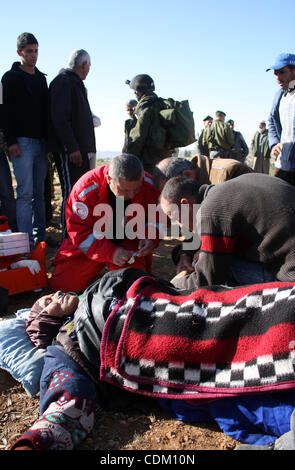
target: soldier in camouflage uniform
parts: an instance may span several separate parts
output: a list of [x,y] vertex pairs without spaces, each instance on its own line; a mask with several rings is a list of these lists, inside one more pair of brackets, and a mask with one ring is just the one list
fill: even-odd
[[154,83],[151,77],[145,74],[136,76],[130,81],[125,81],[134,90],[138,103],[134,111],[136,122],[130,131],[129,135],[124,147],[124,152],[136,155],[142,162],[145,170],[151,174],[156,164],[163,159],[172,155],[174,150],[166,146],[166,129],[161,125],[160,120],[159,112],[163,107],[157,96],[154,92],[155,88]]
[[231,150],[235,143],[234,139],[234,135],[232,129],[224,123],[225,113],[222,111],[217,111],[215,120],[205,128],[202,139],[203,146],[208,148],[209,152],[209,159],[220,157],[221,158],[231,158]]

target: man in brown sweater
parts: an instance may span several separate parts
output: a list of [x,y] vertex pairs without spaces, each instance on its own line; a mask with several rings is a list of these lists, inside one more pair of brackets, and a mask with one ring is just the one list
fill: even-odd
[[211,160],[206,156],[198,154],[190,159],[179,157],[168,157],[160,161],[155,167],[153,171],[153,185],[160,191],[162,190],[165,184],[171,177],[180,176],[186,176],[195,179],[200,185],[205,184],[218,184],[244,174],[254,172],[250,167],[243,163],[231,158],[227,159],[221,158],[216,158]]
[[[273,281],[274,280],[295,282],[295,189],[287,183],[272,176],[254,173],[241,176],[221,184],[199,186],[195,180],[183,177],[171,178],[166,184],[162,192],[160,200],[162,209],[171,219],[175,218],[181,226],[187,226],[193,234],[197,232],[199,243],[195,240],[194,252],[199,252],[193,269],[189,269],[189,265],[171,281],[176,287],[187,289],[219,284],[242,285]],[[184,219],[184,208],[188,209],[188,216]]]

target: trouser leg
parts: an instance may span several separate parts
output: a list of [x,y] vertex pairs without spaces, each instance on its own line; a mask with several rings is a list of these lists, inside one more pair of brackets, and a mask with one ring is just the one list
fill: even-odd
[[6,154],[4,152],[0,152],[0,215],[4,215],[7,217],[9,226],[12,231],[17,231],[16,214],[16,203],[12,183],[11,173],[8,162]]
[[81,443],[91,431],[94,425],[95,419],[95,410],[98,404],[97,391],[95,384],[86,374],[80,366],[67,355],[63,349],[56,346],[49,346],[46,351],[43,371],[40,383],[40,416],[30,429],[19,438],[17,442],[13,444],[12,449],[25,443],[28,442],[37,450],[70,450]]
[[34,242],[32,220],[32,208],[33,186],[33,156],[29,139],[21,138],[23,139],[17,139],[21,149],[21,156],[17,157],[11,155],[11,159],[17,184],[16,193],[17,191],[16,208],[16,213],[18,229],[21,232],[28,233],[30,242],[32,245]]
[[276,280],[275,276],[267,271],[262,263],[258,263],[250,262],[246,260],[239,258],[233,257],[231,264],[229,277],[228,281],[228,285],[233,286],[248,285],[260,283],[274,282]]
[[56,167],[58,173],[61,186],[62,194],[61,220],[62,226],[62,230],[63,238],[67,237],[66,223],[65,218],[65,204],[66,200],[70,193],[73,186],[80,178],[84,174],[90,169],[89,164],[89,159],[87,153],[81,155],[83,159],[81,168],[72,164],[67,153],[61,152],[63,153],[55,153],[53,154]]
[[[125,268],[135,267],[147,272],[151,272],[152,254],[145,257],[135,257],[132,264],[127,263],[123,266],[119,266],[112,263],[97,262],[90,259],[81,251],[72,245],[70,239],[64,239],[62,244],[52,264],[55,268],[52,274],[51,281],[51,289],[54,291],[60,290],[63,292],[73,291],[79,293],[86,289],[98,277],[105,266],[110,271]],[[125,240],[117,246],[123,247],[128,250],[137,251],[138,241],[134,240]]]
[[295,171],[285,171],[278,168],[276,168],[274,174],[274,176],[284,180],[293,186],[295,186]]
[[56,291],[60,290],[63,292],[68,292],[70,291],[78,293],[82,292],[85,289],[98,277],[105,264],[89,260],[81,251],[81,255],[75,254],[72,256],[64,256],[58,252],[54,261],[53,264],[55,268],[52,274],[51,281],[51,290]]
[[33,233],[37,242],[46,240],[46,220],[45,201],[44,197],[45,187],[45,182],[48,169],[48,160],[45,141],[43,140],[36,140],[36,149],[34,157],[33,176],[33,202],[32,206],[33,212]]
[[48,165],[46,177],[45,182],[44,195],[45,203],[46,223],[50,222],[53,216],[52,205],[52,184],[51,173],[49,167],[50,163],[48,159]]

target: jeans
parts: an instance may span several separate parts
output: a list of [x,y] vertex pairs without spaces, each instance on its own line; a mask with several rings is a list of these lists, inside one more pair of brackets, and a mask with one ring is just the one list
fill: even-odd
[[16,211],[18,230],[29,234],[29,238],[31,245],[36,241],[45,241],[46,220],[45,215],[44,188],[47,171],[47,153],[44,139],[36,139],[24,137],[18,137],[17,140],[21,150],[21,156],[17,157],[11,156],[11,160],[13,165],[15,177],[17,182],[17,190]]
[[287,171],[276,168],[274,174],[274,176],[279,178],[287,182],[293,186],[295,186],[295,171]]
[[71,450],[76,446],[81,443],[92,430],[95,422],[95,409],[99,403],[96,386],[83,370],[63,349],[58,346],[48,346],[44,360],[44,366],[40,381],[40,417],[20,439],[31,442],[36,450]]
[[63,152],[61,153],[53,153],[54,160],[59,177],[62,193],[63,203],[62,201],[61,214],[62,230],[63,238],[68,238],[66,226],[65,213],[65,203],[74,185],[84,174],[90,170],[90,163],[88,153],[82,151],[82,165],[79,167],[75,165],[71,162],[67,153]]
[[13,189],[10,169],[6,155],[4,152],[0,152],[0,215],[3,215],[7,217],[9,226],[12,231],[17,231],[16,214],[16,203]]
[[276,281],[276,277],[271,274],[264,268],[263,264],[259,263],[250,262],[243,259],[234,257],[232,260],[230,270],[230,279],[227,285],[234,286],[250,285],[253,284],[264,283]]

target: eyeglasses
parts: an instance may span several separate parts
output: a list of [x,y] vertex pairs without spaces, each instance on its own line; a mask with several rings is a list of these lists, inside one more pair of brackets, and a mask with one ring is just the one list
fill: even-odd
[[58,298],[62,298],[63,296],[68,294],[77,296],[78,298],[78,294],[74,292],[68,292],[64,293],[63,292],[59,293],[59,294]]

